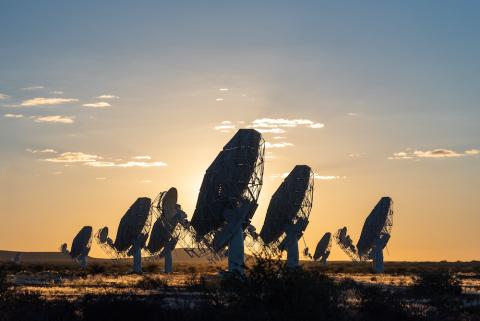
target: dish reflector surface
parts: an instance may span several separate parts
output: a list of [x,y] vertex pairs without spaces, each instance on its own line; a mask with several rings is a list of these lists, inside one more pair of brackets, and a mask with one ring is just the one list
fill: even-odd
[[[195,210],[191,220],[191,224],[195,231],[197,239],[199,239],[224,225],[226,221],[224,214],[225,210],[237,208],[243,204],[245,200],[256,202],[261,187],[263,174],[263,157],[264,149],[263,140],[261,134],[255,130],[251,129],[240,129],[225,146],[215,159],[206,172],[203,179]],[[254,213],[248,213],[247,219],[251,219]]]
[[115,249],[120,252],[127,250],[130,247],[135,243],[142,232],[149,217],[149,213],[151,204],[150,198],[145,197],[141,197],[136,200],[127,211],[122,218],[119,225],[116,237],[114,244]]
[[367,255],[373,247],[377,239],[380,238],[382,234],[390,234],[391,224],[391,217],[393,213],[392,204],[394,203],[390,197],[382,197],[380,201],[376,205],[365,221],[357,246],[357,250],[360,257]]
[[91,226],[84,226],[78,233],[73,240],[71,248],[70,255],[72,258],[76,258],[83,254],[83,255],[87,256],[90,250],[92,238],[92,232],[93,230]]
[[[311,168],[306,165],[296,165],[293,169],[281,184],[272,197],[268,207],[263,227],[260,232],[260,236],[265,244],[268,244],[275,241],[285,232],[288,225],[293,223],[293,220],[297,217],[298,213],[301,209],[308,190],[311,183]],[[308,215],[310,213],[304,213]]]

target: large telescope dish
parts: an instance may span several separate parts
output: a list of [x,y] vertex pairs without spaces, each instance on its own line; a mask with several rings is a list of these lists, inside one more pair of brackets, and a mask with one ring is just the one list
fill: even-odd
[[265,244],[269,244],[279,239],[287,231],[287,226],[302,218],[308,220],[313,200],[313,173],[308,165],[297,165],[288,175],[273,195],[269,204],[263,226],[260,232],[260,236]]
[[319,260],[324,263],[326,263],[326,261],[329,255],[330,255],[330,251],[332,243],[332,235],[330,232],[326,232],[322,238],[321,238],[317,244],[313,257],[315,261]]
[[150,198],[142,197],[136,200],[127,211],[122,218],[119,224],[114,244],[115,249],[119,252],[124,252],[129,250],[137,241],[149,219],[149,215],[151,203]]
[[120,220],[116,236],[115,241],[108,237],[108,227],[101,228],[96,234],[96,238],[98,243],[109,255],[117,257],[126,257],[133,256],[133,271],[137,273],[141,273],[141,251],[144,246],[149,234],[151,222],[150,207],[151,209],[151,199],[146,197],[141,197],[134,202]]
[[264,151],[264,141],[261,134],[253,129],[240,129],[224,147],[207,170],[203,179],[195,210],[191,220],[191,225],[195,233],[195,239],[197,243],[203,243],[215,253],[220,253],[228,244],[229,270],[240,269],[243,264],[243,231],[249,224],[257,207],[257,202],[263,181]]
[[[393,202],[390,197],[382,197],[368,216],[365,221],[357,246],[358,255],[362,258],[367,258],[375,245],[375,242],[383,236],[381,235],[388,235],[389,238],[392,226]],[[384,245],[386,245],[386,241]]]
[[61,252],[68,255],[73,259],[79,262],[84,269],[87,265],[87,258],[91,248],[92,238],[92,232],[93,230],[91,226],[84,226],[77,234],[72,241],[71,250],[69,251],[66,243],[62,244],[60,248]]
[[314,174],[310,167],[306,165],[296,165],[281,184],[272,197],[268,207],[264,223],[259,235],[264,244],[264,248],[279,255],[285,250],[287,251],[287,266],[293,268],[299,266],[299,258],[298,241],[302,236],[309,222],[309,217],[313,203]]
[[[225,210],[235,208],[246,199],[252,201],[256,202],[259,195],[262,183],[264,146],[263,139],[260,133],[252,129],[240,129],[221,151],[207,170],[203,179],[195,210],[191,222],[192,226],[195,230],[199,239],[211,232],[221,227],[226,221],[224,214]],[[250,220],[254,213],[249,213]]]
[[73,239],[71,248],[70,255],[73,259],[77,259],[80,255],[88,255],[91,247],[92,239],[92,234],[93,228],[90,226],[84,226]]

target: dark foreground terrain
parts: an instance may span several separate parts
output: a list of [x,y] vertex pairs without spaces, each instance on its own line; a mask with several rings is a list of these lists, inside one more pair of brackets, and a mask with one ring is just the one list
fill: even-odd
[[282,261],[259,259],[250,261],[245,276],[233,275],[219,276],[218,271],[223,265],[213,266],[204,262],[176,264],[176,273],[167,276],[161,273],[161,265],[155,262],[146,262],[143,275],[128,274],[128,262],[115,263],[104,261],[93,262],[84,272],[73,264],[55,262],[14,264],[0,262],[0,320],[212,320],[240,320],[244,321],[295,320],[480,320],[480,262],[462,263],[388,263],[385,275],[370,275],[368,265],[334,262],[326,266],[305,263],[302,269],[294,270],[285,269]]

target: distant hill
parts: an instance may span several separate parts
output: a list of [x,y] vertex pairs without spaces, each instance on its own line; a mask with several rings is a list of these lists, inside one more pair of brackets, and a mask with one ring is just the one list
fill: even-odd
[[[0,262],[8,262],[12,261],[16,254],[21,252],[20,262],[27,263],[68,263],[72,262],[69,256],[59,252],[28,252],[6,251],[0,250]],[[196,257],[192,258],[185,252],[183,248],[176,248],[173,253],[173,261],[178,263],[187,262],[208,262],[207,257],[202,257],[198,258]],[[89,256],[89,262],[102,262],[109,261],[112,259],[94,258]]]

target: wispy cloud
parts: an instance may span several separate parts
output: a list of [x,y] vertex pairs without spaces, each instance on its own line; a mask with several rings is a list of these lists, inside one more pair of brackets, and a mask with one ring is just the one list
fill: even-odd
[[53,115],[49,116],[34,116],[33,118],[35,122],[42,123],[55,123],[70,124],[74,123],[74,117],[57,115]]
[[21,88],[21,90],[28,91],[37,90],[44,89],[44,86],[28,86],[30,87],[25,87]]
[[40,149],[42,150],[36,149],[32,149],[28,148],[27,150],[26,148],[26,151],[34,154],[39,153],[51,153],[55,154],[58,152],[55,150],[50,148],[46,149]]
[[440,148],[436,149],[423,151],[421,150],[413,150],[407,149],[406,151],[402,152],[393,153],[388,159],[393,160],[423,159],[428,158],[434,158],[438,159],[443,158],[456,158],[475,155],[480,155],[480,150],[476,149],[471,149],[463,152],[459,152],[449,149]]
[[71,98],[57,98],[59,97],[53,98],[38,97],[36,98],[31,99],[27,100],[25,100],[19,105],[26,107],[38,106],[49,105],[56,105],[73,102],[77,102],[78,100],[79,99]]
[[136,156],[132,157],[133,159],[138,160],[151,160],[152,158],[150,156],[146,155],[142,155],[140,156]]
[[148,162],[132,161],[121,163],[112,162],[100,161],[94,161],[96,162],[91,162],[85,163],[86,165],[94,167],[118,167],[122,168],[141,167],[147,168],[150,167],[162,167],[167,166],[167,164],[163,162]]
[[0,100],[5,100],[10,98],[10,96],[2,93],[0,93]]
[[108,94],[104,94],[96,97],[99,99],[119,99],[120,97],[116,95]]
[[146,179],[144,180],[140,180],[140,183],[151,183],[154,181]]
[[111,105],[111,104],[107,102],[98,102],[94,103],[87,103],[82,105],[85,107],[100,108],[104,108],[112,106]]
[[215,131],[216,130],[222,132],[229,132],[236,129],[236,126],[230,121],[226,120],[219,123],[221,124],[213,127]]
[[229,90],[229,88],[219,88],[219,91],[224,92],[230,91]]
[[[99,167],[97,168],[106,167],[130,168],[137,167],[145,168],[158,167],[163,167],[168,165],[164,162],[156,161],[133,161],[123,162],[104,160],[104,158],[98,155],[85,153],[81,152],[66,152],[58,154],[54,149],[35,150],[33,149],[27,149],[27,151],[35,154],[38,153],[52,153],[57,154],[53,157],[45,158],[39,160],[54,163],[63,163],[67,164],[76,163],[81,164],[92,167]],[[148,156],[139,156],[142,157],[150,157]],[[145,160],[147,158],[142,158]]]
[[354,112],[350,112],[346,114],[349,116],[354,117],[359,115],[359,114]]
[[224,98],[219,97],[215,99],[217,100],[215,101],[224,101]]
[[21,114],[14,114],[8,113],[3,115],[5,116],[3,117],[8,118],[21,118],[25,117]]
[[249,127],[254,128],[270,128],[287,127],[292,128],[300,126],[306,126],[312,128],[323,128],[324,124],[316,122],[306,119],[286,119],[280,118],[276,119],[270,118],[263,118],[259,119],[255,119]]
[[87,154],[82,152],[65,152],[51,158],[42,159],[43,161],[57,163],[86,163],[95,162],[101,158],[100,156],[91,154]]
[[331,180],[346,179],[346,176],[342,176],[328,175],[322,175],[314,174],[314,179],[321,180]]
[[56,95],[62,95],[65,93],[63,91],[55,90],[57,91],[52,91],[49,93]]
[[282,148],[294,146],[294,144],[292,143],[287,142],[283,142],[275,143],[265,142],[265,148],[269,149],[274,148]]
[[[325,175],[322,175],[314,174],[314,179],[321,180],[331,180],[346,179],[346,176]],[[272,174],[270,177],[274,179],[278,178],[282,178],[283,179],[287,177],[289,173],[287,171],[286,173],[276,174]]]

